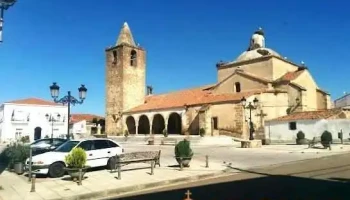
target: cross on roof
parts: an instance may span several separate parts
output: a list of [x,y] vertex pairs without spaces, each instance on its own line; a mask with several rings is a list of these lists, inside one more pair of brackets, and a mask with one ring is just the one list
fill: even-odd
[[192,194],[188,189],[186,193],[185,193],[187,197],[183,200],[192,200],[190,197],[191,193]]

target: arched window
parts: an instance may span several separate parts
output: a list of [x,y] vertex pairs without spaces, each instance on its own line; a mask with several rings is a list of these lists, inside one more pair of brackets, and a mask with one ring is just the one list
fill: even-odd
[[235,92],[241,92],[241,86],[239,82],[236,82],[235,85]]
[[137,52],[134,50],[132,50],[130,56],[131,54],[130,59],[130,65],[132,66],[136,66],[137,64]]

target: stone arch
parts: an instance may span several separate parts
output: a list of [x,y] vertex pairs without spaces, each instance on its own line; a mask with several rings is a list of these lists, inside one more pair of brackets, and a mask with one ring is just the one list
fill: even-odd
[[146,115],[142,115],[139,117],[138,126],[138,134],[149,134],[150,132],[150,123],[148,117]]
[[182,122],[180,114],[179,114],[175,112],[174,112],[170,114],[168,119],[168,123],[167,130],[169,134],[181,134],[182,126]]
[[153,116],[152,127],[152,133],[155,134],[162,134],[162,133],[165,128],[165,122],[164,117],[160,114],[156,114]]
[[128,116],[126,119],[126,123],[127,129],[130,135],[131,134],[136,134],[136,125],[135,120],[133,116]]

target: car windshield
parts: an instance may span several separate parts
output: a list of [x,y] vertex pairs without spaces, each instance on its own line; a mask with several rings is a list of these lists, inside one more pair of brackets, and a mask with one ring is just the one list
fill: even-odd
[[55,150],[55,152],[69,152],[80,142],[78,141],[68,141],[64,143]]
[[46,144],[50,144],[50,140],[48,139],[42,139],[35,141],[30,145],[37,145]]

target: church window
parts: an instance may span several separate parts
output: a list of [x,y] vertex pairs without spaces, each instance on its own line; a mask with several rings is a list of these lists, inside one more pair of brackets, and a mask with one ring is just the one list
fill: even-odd
[[130,59],[130,65],[132,66],[136,66],[137,62],[137,54],[135,50],[132,50],[130,56],[131,54]]
[[113,51],[113,62],[116,62],[117,60],[117,51],[115,51],[117,50]]
[[297,129],[297,125],[296,122],[289,122],[289,129],[292,130],[296,130]]
[[213,128],[214,130],[218,130],[218,117],[214,117],[212,118],[213,120]]
[[237,92],[241,92],[241,84],[238,82],[236,82],[235,85],[235,91]]

